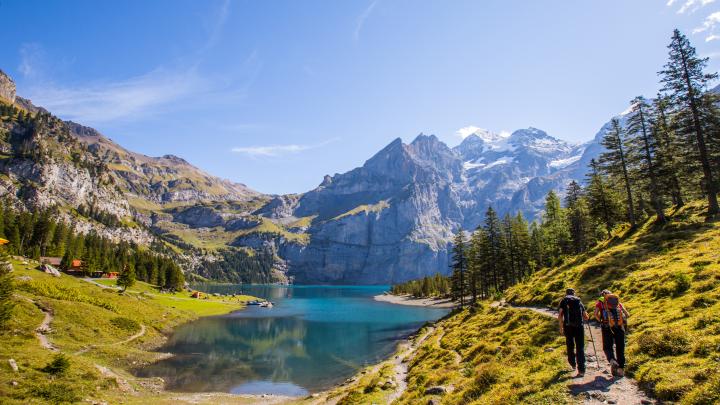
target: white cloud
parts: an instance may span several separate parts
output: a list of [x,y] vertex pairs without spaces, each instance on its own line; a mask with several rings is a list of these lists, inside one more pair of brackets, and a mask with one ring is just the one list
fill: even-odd
[[668,0],[666,4],[668,7],[673,5],[674,4],[676,0]]
[[705,42],[708,42],[720,39],[720,36],[715,34],[711,34],[705,38]]
[[203,55],[217,42],[230,13],[230,1],[226,0],[209,15],[206,27],[207,37],[201,47],[187,52],[190,57],[167,65],[157,67],[139,75],[123,78],[99,79],[72,84],[60,83],[50,78],[52,72],[58,70],[56,64],[50,64],[41,45],[36,43],[24,44],[20,50],[20,64],[18,69],[25,79],[24,93],[36,104],[46,108],[62,118],[89,124],[131,119],[159,113],[171,108],[184,108],[178,101],[191,100],[195,103],[215,103],[244,97],[263,65],[256,52],[252,52],[240,66],[235,68],[227,77],[205,75],[200,70]]
[[164,69],[157,69],[143,75],[118,81],[108,81],[78,86],[60,86],[50,83],[46,83],[30,86],[29,95],[33,102],[46,108],[63,118],[90,124],[116,120],[134,115],[141,115],[171,102],[203,92],[209,84],[193,70],[183,71],[171,71]]
[[[692,13],[705,6],[711,4],[716,0],[686,0],[677,12],[677,13],[682,14],[689,10],[691,14]],[[672,2],[669,1],[667,4],[668,6],[672,6]]]
[[695,34],[708,31],[712,32],[716,26],[720,23],[720,12],[714,12],[706,17],[703,22],[701,26],[695,28],[691,33]]
[[236,147],[231,149],[232,152],[244,154],[253,157],[278,157],[290,154],[295,154],[309,150],[316,149],[327,145],[328,144],[337,140],[337,138],[333,138],[317,144],[308,145],[298,144],[274,145],[261,146],[243,147]]
[[487,131],[479,127],[473,126],[467,126],[462,128],[461,128],[456,131],[456,135],[463,139],[472,134],[478,131]]
[[369,5],[358,17],[356,21],[355,29],[353,35],[354,41],[359,41],[360,33],[366,21],[372,12],[379,0],[373,0]]

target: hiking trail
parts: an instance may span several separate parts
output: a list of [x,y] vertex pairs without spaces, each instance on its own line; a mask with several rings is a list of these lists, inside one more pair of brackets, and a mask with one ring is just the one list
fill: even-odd
[[[581,400],[583,404],[620,404],[624,405],[647,404],[657,404],[656,400],[650,399],[645,393],[641,391],[636,381],[628,377],[618,378],[611,375],[609,365],[602,350],[602,333],[600,327],[594,325],[590,325],[597,352],[597,359],[600,363],[600,370],[598,368],[592,344],[588,338],[585,345],[586,359],[586,372],[583,378],[573,378],[568,385],[571,394]],[[557,311],[545,308],[510,305],[504,302],[495,302],[495,306],[507,305],[513,308],[530,310],[548,317],[557,318]],[[565,351],[564,345],[560,350]]]

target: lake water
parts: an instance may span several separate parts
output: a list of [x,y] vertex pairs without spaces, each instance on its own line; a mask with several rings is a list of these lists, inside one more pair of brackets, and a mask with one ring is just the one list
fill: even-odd
[[426,322],[438,319],[448,313],[447,309],[404,306],[374,301],[373,296],[388,290],[382,286],[310,286],[208,285],[201,289],[213,293],[242,293],[264,298],[275,302],[274,308],[248,307],[244,310],[224,316],[204,318],[177,328],[161,351],[173,353],[173,357],[137,371],[137,376],[162,376],[170,390],[196,392],[215,391],[256,394],[268,393],[299,396],[329,388],[354,374],[359,368],[381,361],[393,352],[398,342],[414,332]]

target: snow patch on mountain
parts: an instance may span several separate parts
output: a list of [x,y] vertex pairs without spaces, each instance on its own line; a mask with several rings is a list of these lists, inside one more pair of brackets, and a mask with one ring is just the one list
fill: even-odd
[[578,161],[582,158],[582,153],[580,153],[580,154],[566,158],[562,159],[558,159],[550,161],[549,166],[553,168],[564,168]]

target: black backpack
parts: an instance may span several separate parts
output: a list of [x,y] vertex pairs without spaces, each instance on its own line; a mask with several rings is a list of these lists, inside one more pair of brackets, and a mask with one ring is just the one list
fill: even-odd
[[565,296],[565,306],[564,317],[565,325],[578,327],[583,325],[583,318],[582,314],[583,310],[583,306],[580,299],[574,296]]

